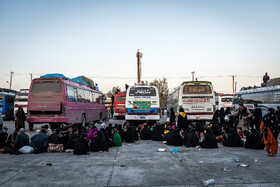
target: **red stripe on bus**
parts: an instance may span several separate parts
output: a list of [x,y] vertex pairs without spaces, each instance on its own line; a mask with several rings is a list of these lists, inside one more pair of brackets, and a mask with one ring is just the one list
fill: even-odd
[[27,107],[27,105],[17,105],[14,107]]

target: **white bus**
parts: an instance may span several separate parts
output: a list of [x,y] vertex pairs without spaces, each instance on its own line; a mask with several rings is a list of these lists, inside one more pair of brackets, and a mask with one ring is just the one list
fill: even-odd
[[223,95],[219,95],[218,100],[218,105],[216,109],[220,109],[219,110],[222,108],[226,109],[228,107],[232,108],[233,95],[225,95],[221,94]]
[[168,98],[168,111],[170,111],[170,108],[173,107],[175,112],[179,115],[179,108],[183,108],[186,114],[189,121],[208,121],[212,120],[213,115],[214,111],[215,101],[215,96],[213,88],[212,83],[207,81],[187,81],[189,82],[184,82],[171,93]]
[[29,89],[20,89],[19,93],[16,94],[14,104],[14,117],[16,117],[16,113],[19,107],[22,107],[24,112],[25,112],[26,116],[27,114],[27,109],[28,101],[28,97]]
[[249,106],[249,108],[253,108],[253,104],[258,104],[260,108],[266,110],[269,108],[274,108],[276,111],[278,106],[280,106],[280,85],[276,85],[278,86],[263,87],[259,88],[253,88],[245,90],[245,89],[239,91],[234,94],[233,103],[234,110],[238,108],[238,104],[244,104],[245,106]]
[[125,106],[126,108],[125,120],[134,123],[140,123],[145,121],[154,122],[160,120],[160,104],[158,91],[157,87],[148,85],[146,84],[135,84],[135,86],[130,86],[127,91]]

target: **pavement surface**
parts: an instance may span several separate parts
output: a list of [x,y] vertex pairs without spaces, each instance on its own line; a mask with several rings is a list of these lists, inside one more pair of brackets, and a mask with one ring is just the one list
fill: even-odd
[[[109,149],[109,152],[92,152],[88,155],[77,156],[70,153],[51,153],[14,155],[0,154],[0,185],[3,186],[203,186],[203,181],[210,179],[216,180],[214,186],[280,186],[280,159],[279,154],[274,158],[266,156],[265,150],[251,150],[243,148],[235,148],[225,147],[220,144],[218,149],[209,149],[178,147],[168,146],[161,142],[151,141],[150,140],[144,141],[139,140],[134,143],[124,143],[122,147],[114,147]],[[170,152],[172,148],[178,148],[180,152],[174,153]],[[157,148],[164,148],[166,152],[159,152]],[[248,167],[236,166],[239,164],[247,164]],[[235,157],[239,157],[239,162],[235,162]],[[3,126],[9,126],[7,121]]]

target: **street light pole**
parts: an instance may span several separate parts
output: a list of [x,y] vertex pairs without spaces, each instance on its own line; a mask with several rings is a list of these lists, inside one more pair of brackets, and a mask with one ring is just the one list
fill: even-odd
[[236,75],[234,75],[233,74],[232,79],[233,83],[232,81],[233,87],[233,94],[234,94],[236,89],[235,86],[235,79]]
[[12,79],[14,72],[11,71],[10,74],[10,83],[9,81],[10,84],[9,89],[11,89],[12,85]]
[[137,51],[136,58],[137,56],[137,67],[138,79],[137,77],[138,81],[137,79],[139,85],[141,81],[141,65],[140,58],[142,58],[142,53],[139,52],[139,48]]

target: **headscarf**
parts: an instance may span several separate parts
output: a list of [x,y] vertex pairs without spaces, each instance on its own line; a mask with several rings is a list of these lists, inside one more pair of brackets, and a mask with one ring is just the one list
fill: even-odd
[[268,113],[264,116],[263,120],[264,124],[264,127],[265,139],[267,139],[268,130],[269,128],[272,133],[274,138],[277,139],[279,132],[280,128],[279,126],[278,119],[273,108],[269,108]]
[[231,114],[230,107],[227,107],[225,113],[225,115],[230,114]]
[[183,117],[187,116],[186,115],[183,108],[180,108],[179,112],[180,110],[180,113],[179,114]]
[[191,134],[196,134],[196,132],[195,128],[191,128],[190,131]]
[[93,129],[92,127],[87,136],[88,140],[90,140],[91,141],[93,137],[97,136],[98,129],[93,127]]
[[211,135],[213,135],[213,132],[211,128],[206,128],[206,134]]
[[141,127],[140,125],[141,130],[140,128],[140,134],[141,132],[147,124],[148,123],[144,123]]

